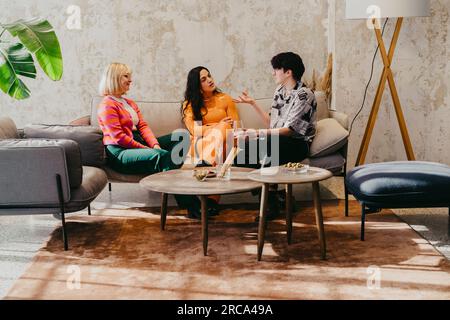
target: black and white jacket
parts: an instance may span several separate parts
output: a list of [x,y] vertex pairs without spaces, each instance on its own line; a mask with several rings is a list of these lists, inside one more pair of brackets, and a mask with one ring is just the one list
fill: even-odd
[[290,93],[287,96],[285,86],[280,86],[275,90],[271,111],[270,128],[289,128],[295,132],[292,137],[311,142],[315,134],[317,104],[315,96],[313,92],[299,81]]

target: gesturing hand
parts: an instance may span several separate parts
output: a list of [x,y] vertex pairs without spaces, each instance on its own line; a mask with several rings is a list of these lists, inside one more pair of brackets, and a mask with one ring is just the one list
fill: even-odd
[[246,90],[242,92],[242,93],[237,99],[233,99],[234,102],[237,103],[244,103],[248,104],[253,105],[255,104],[255,100],[250,96],[249,95],[247,90]]
[[153,146],[153,149],[161,149],[160,145],[157,145],[157,144]]

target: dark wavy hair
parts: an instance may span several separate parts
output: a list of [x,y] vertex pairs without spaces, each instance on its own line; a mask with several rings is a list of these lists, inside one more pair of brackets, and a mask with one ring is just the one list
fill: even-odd
[[[185,109],[182,104],[181,110],[183,118],[185,117],[185,110],[190,104],[193,111],[194,116],[194,120],[199,120],[201,121],[203,117],[207,112],[204,107],[204,99],[201,91],[200,72],[203,70],[210,72],[207,68],[202,66],[198,66],[189,71],[187,78],[186,91],[185,89],[184,102],[187,104]],[[214,93],[220,92],[220,90],[216,88]],[[202,109],[205,113],[202,115]]]

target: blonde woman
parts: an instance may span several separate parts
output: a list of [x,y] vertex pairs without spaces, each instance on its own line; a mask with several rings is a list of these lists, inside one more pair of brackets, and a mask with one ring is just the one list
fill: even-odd
[[[117,171],[126,174],[152,174],[177,168],[171,158],[171,151],[176,144],[172,140],[170,134],[162,137],[156,138],[154,134],[143,117],[137,104],[132,100],[123,96],[129,91],[132,81],[132,71],[126,64],[118,63],[111,63],[104,71],[99,88],[99,93],[104,97],[98,108],[97,116],[100,127],[103,132],[103,141],[110,166]],[[189,216],[200,216],[200,202],[196,197],[176,196],[177,201],[180,207],[188,208]]]

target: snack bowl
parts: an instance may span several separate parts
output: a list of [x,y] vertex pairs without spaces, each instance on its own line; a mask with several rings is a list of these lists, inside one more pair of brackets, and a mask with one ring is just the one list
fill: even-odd
[[212,178],[216,176],[216,173],[210,170],[206,169],[202,169],[198,168],[200,169],[194,169],[193,172],[193,176],[199,181],[204,181],[208,178]]
[[309,165],[300,163],[289,163],[284,165],[284,168],[287,172],[295,174],[301,173],[305,173],[308,171],[309,167]]

